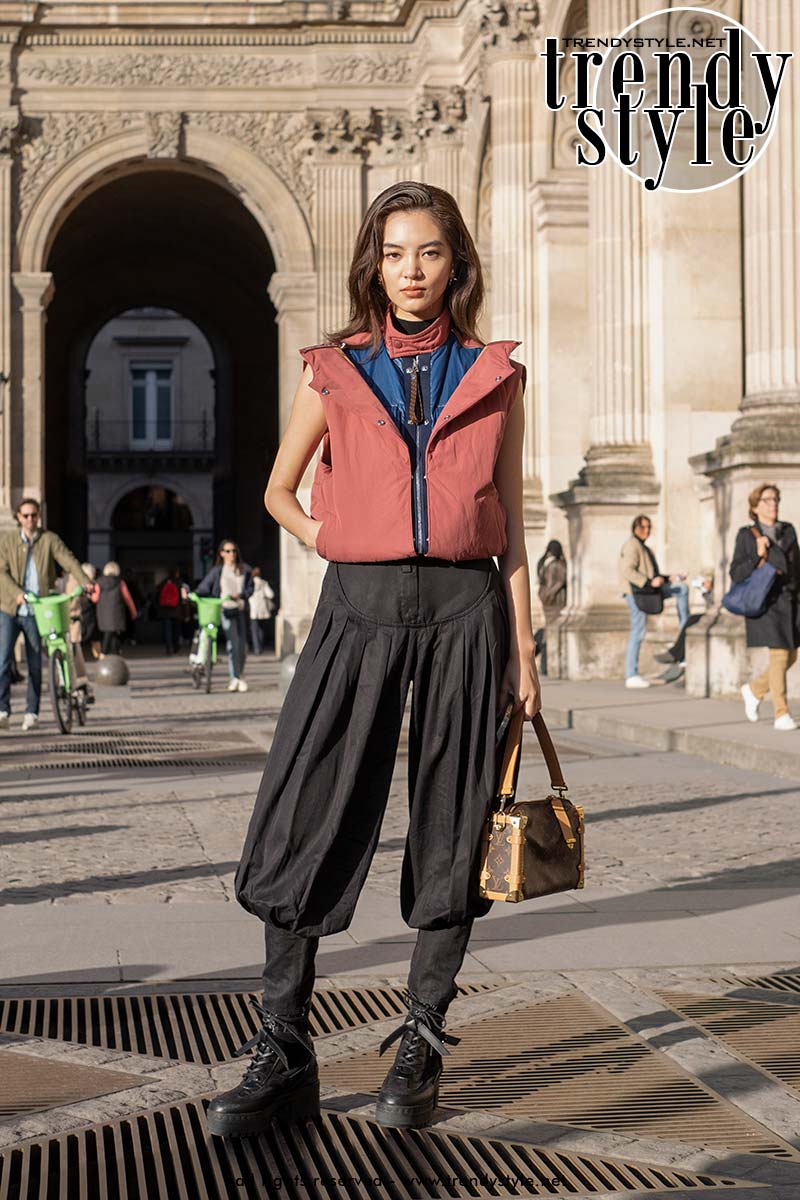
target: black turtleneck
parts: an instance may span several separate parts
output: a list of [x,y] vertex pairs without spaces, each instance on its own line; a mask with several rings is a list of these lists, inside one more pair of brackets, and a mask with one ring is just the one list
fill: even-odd
[[407,335],[420,333],[433,323],[437,318],[433,318],[425,320],[418,320],[412,321],[398,318],[392,311],[391,318],[394,327],[399,331]]

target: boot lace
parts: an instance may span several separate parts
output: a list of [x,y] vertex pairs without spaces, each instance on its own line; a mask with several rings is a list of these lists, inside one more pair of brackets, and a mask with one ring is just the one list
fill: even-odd
[[310,1053],[307,1043],[291,1024],[267,1010],[256,999],[251,999],[251,1003],[261,1018],[262,1026],[256,1035],[233,1052],[235,1057],[239,1057],[251,1050],[254,1051],[246,1067],[243,1084],[245,1084],[266,1067],[275,1065],[275,1060],[279,1061],[285,1070],[289,1069],[288,1056],[276,1035],[293,1038]]
[[419,1000],[407,991],[405,995],[409,1007],[409,1011],[403,1023],[384,1039],[379,1049],[379,1056],[398,1038],[403,1038],[398,1053],[396,1068],[399,1073],[411,1074],[422,1064],[427,1053],[426,1046],[441,1056],[450,1054],[444,1043],[458,1045],[461,1039],[443,1032],[445,1018],[435,1007]]

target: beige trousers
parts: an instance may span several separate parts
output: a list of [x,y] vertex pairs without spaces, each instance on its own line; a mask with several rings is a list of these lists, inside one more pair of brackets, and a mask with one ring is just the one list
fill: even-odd
[[770,648],[768,668],[762,674],[753,679],[750,685],[752,693],[761,701],[769,692],[772,696],[775,719],[789,712],[786,696],[786,678],[788,670],[796,661],[798,654],[797,648],[791,650]]

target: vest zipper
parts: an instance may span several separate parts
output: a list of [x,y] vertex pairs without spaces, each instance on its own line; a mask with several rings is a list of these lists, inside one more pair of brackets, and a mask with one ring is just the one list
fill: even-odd
[[423,423],[414,425],[415,446],[416,450],[415,459],[414,484],[416,504],[415,537],[415,549],[418,554],[423,555],[427,553],[427,524],[426,481],[424,477],[426,473],[426,453],[421,451],[421,441],[420,432],[429,422],[429,414],[426,410],[425,401],[425,390],[419,379],[420,374],[419,355],[413,357],[411,366],[405,369],[410,381],[408,404],[415,393],[420,396],[423,418]]

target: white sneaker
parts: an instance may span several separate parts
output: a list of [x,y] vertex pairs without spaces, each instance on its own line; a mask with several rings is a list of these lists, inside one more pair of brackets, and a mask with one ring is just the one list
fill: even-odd
[[9,713],[4,711],[0,713],[0,730],[9,730]]
[[239,689],[240,681],[235,678],[230,680],[227,690],[230,692],[238,691]]
[[747,719],[752,722],[758,721],[758,713],[760,701],[751,690],[750,686],[746,683],[740,689],[745,706],[745,711]]
[[245,679],[241,678],[238,681],[238,691],[243,692],[248,692],[248,685]]
[[639,675],[636,675],[625,678],[625,688],[647,688],[651,686],[649,681]]
[[781,731],[792,731],[798,728],[797,724],[789,713],[785,713],[774,720],[774,729]]
[[39,715],[32,713],[26,713],[23,718],[22,727],[22,731],[25,732],[37,729],[39,724]]

